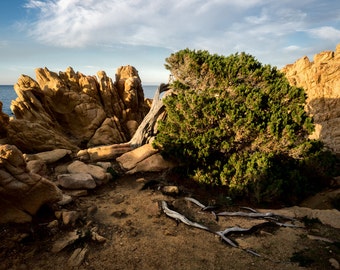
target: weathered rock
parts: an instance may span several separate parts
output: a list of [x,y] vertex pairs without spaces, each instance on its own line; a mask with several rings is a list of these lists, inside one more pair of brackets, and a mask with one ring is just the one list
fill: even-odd
[[155,149],[154,149],[151,144],[146,144],[126,153],[117,158],[116,161],[118,162],[122,169],[127,170],[127,171],[132,169],[136,167],[138,163],[155,154],[159,151]]
[[86,173],[74,173],[72,174],[62,174],[57,176],[58,184],[59,185],[64,188],[69,189],[92,189],[96,187],[96,183],[92,176],[90,174]]
[[42,205],[59,201],[62,197],[62,193],[53,182],[37,174],[30,172],[28,169],[22,153],[18,148],[12,145],[0,145],[0,223],[15,222],[25,222],[30,221],[32,215],[35,215]]
[[172,168],[177,165],[172,162],[165,160],[157,150],[153,148],[151,144],[146,144],[142,146],[126,153],[122,155],[116,159],[119,164],[123,170],[127,171],[126,174],[133,174],[139,172],[156,172]]
[[298,60],[293,64],[285,66],[282,70],[285,74],[291,84],[299,87],[303,87],[307,94],[307,103],[306,110],[309,115],[313,116],[315,125],[315,130],[311,137],[312,138],[319,139],[323,141],[325,145],[337,153],[340,153],[340,68],[340,43],[337,47],[335,52],[331,51],[322,52],[314,56],[314,61],[312,62],[305,56]]
[[121,155],[122,154],[132,150],[132,148],[130,144],[124,143],[122,144],[118,144],[103,146],[90,148],[82,150],[81,150],[77,153],[77,157],[81,160],[86,161],[90,161],[94,162],[96,161],[111,160]]
[[40,152],[60,148],[77,151],[84,146],[90,147],[124,142],[132,137],[131,120],[139,125],[150,108],[145,101],[140,79],[135,68],[128,66],[118,68],[117,80],[114,84],[104,71],[97,72],[98,80],[93,76],[86,76],[69,68],[64,72],[54,73],[45,68],[36,69],[36,81],[25,75],[21,76],[14,88],[18,96],[16,100],[12,102],[11,108],[15,116],[12,120],[0,114],[0,137],[6,135],[11,142],[26,152]]
[[96,180],[98,180],[105,181],[107,177],[106,172],[106,170],[99,166],[94,165],[90,164],[86,164],[78,160],[73,162],[67,167],[68,172],[72,174],[77,173],[85,173],[89,174]]
[[42,160],[47,164],[55,163],[56,162],[68,155],[71,155],[72,153],[73,152],[67,149],[54,149],[54,150],[43,152],[38,153],[29,155],[29,154],[24,155],[26,160],[26,161],[37,160]]
[[27,162],[27,169],[32,173],[38,174],[42,176],[48,175],[47,174],[48,170],[47,169],[46,163],[42,160],[32,160]]

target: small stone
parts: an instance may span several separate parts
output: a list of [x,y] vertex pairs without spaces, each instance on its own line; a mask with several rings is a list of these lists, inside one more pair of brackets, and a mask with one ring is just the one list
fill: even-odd
[[163,188],[162,186],[162,191],[164,194],[171,195],[177,195],[179,194],[179,190],[178,186],[164,186]]
[[135,180],[137,181],[135,182],[142,183],[146,182],[145,178],[141,177],[143,178],[139,178]]
[[58,202],[56,203],[61,206],[66,205],[72,202],[73,200],[71,196],[66,194],[63,194],[62,200],[61,200]]
[[80,214],[76,211],[63,211],[62,214],[62,219],[64,224],[66,225],[70,224],[74,225],[77,219],[79,218]]
[[59,223],[58,220],[54,220],[50,222],[47,226],[49,228],[53,228],[58,227]]
[[55,213],[54,213],[56,218],[59,219],[61,219],[62,215],[62,211],[55,211]]
[[102,243],[106,241],[107,239],[104,237],[95,232],[92,232],[92,240],[96,241],[100,243]]
[[111,167],[112,167],[112,164],[109,162],[97,162],[96,164],[106,170]]
[[90,174],[86,173],[74,173],[70,174],[62,174],[57,176],[58,182],[61,187],[68,189],[92,189],[96,187],[96,183],[92,176]]
[[81,264],[84,260],[86,255],[87,255],[88,249],[86,248],[77,248],[73,253],[69,259],[68,261],[68,265],[72,267],[77,267],[81,265]]
[[330,258],[329,261],[331,265],[334,269],[340,269],[340,265],[339,262],[335,259],[334,258]]

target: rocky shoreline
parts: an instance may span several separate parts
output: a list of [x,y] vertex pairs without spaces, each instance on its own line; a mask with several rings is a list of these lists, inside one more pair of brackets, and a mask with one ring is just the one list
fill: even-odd
[[[128,143],[152,108],[151,100],[145,99],[141,82],[136,69],[132,65],[118,68],[114,83],[102,70],[96,76],[86,76],[69,68],[64,72],[54,73],[45,68],[36,70],[36,81],[22,74],[14,88],[19,97],[10,105],[15,117],[10,117],[2,112],[0,103],[0,224],[33,224],[42,208],[46,206],[53,210],[53,218],[43,226],[52,235],[61,228],[72,228],[69,233],[61,239],[56,239],[50,247],[52,253],[57,253],[79,241],[92,241],[103,244],[110,240],[106,232],[98,232],[98,227],[90,225],[94,222],[91,218],[97,211],[97,205],[89,206],[80,210],[72,210],[73,206],[92,196],[98,190],[114,184],[117,177],[135,177],[133,186],[146,181],[140,174],[156,173],[158,178],[170,186],[172,179],[168,179],[162,175],[177,164],[167,161],[151,146],[150,141],[137,148]],[[312,137],[321,139],[327,147],[340,154],[340,140],[338,126],[340,116],[338,106],[340,91],[339,63],[340,59],[340,44],[334,52],[324,52],[316,55],[313,63],[304,58],[282,69],[292,84],[306,88],[308,98],[306,110],[315,118],[316,129]],[[278,210],[278,213],[300,219],[314,219],[336,230],[340,229],[340,212],[335,209],[312,209],[308,204],[303,207],[298,206]],[[142,200],[153,198],[154,201],[146,203],[149,217],[157,226],[161,214],[155,202],[159,199],[167,199],[175,203],[182,193],[191,194],[193,192],[182,188],[177,183],[172,190],[164,193],[159,188],[144,196]],[[70,268],[82,265],[90,249],[82,244],[80,249],[73,249],[71,257],[67,256]],[[334,178],[332,199],[339,200],[339,181]],[[122,219],[127,215],[125,211],[118,210],[111,213],[116,219]],[[338,257],[333,255],[331,265],[339,270]],[[124,194],[114,203],[118,205],[125,200]],[[0,255],[7,254],[8,250],[1,246]],[[102,209],[102,223],[107,218]],[[133,228],[132,233],[139,234],[139,230]],[[130,193],[139,196],[138,192],[129,190]],[[13,242],[20,243],[26,236]],[[100,224],[98,216],[96,222]],[[283,269],[296,269],[289,267]]]

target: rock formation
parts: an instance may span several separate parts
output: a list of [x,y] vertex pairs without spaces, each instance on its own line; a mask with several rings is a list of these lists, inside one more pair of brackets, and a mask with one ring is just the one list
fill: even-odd
[[24,75],[20,77],[14,87],[19,98],[12,102],[11,107],[15,117],[9,120],[0,114],[0,121],[1,125],[0,136],[6,133],[8,142],[15,145],[24,152],[38,152],[61,148],[77,151],[82,148],[126,142],[131,138],[150,108],[145,100],[140,78],[136,69],[132,65],[118,68],[115,83],[102,71],[98,72],[96,76],[86,76],[69,68],[64,72],[55,73],[45,68],[36,69],[36,81],[29,77]]
[[327,147],[336,153],[340,153],[340,68],[340,43],[334,52],[332,51],[325,51],[315,55],[312,63],[306,56],[301,58],[294,63],[286,66],[282,69],[291,84],[299,87],[303,87],[307,94],[307,102],[306,111],[313,117],[315,125],[315,131],[311,136],[311,138],[319,139],[324,142]]
[[20,150],[14,146],[4,144],[6,145],[0,145],[0,223],[13,222],[23,223],[23,222],[30,222],[33,214],[34,216],[43,204],[56,202],[62,199],[62,195],[61,191],[54,183],[43,177],[30,171],[27,167],[26,162]]

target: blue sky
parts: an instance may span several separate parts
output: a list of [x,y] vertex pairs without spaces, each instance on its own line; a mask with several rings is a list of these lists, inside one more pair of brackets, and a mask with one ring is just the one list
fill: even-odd
[[136,67],[142,80],[143,84],[167,82],[169,73],[164,67],[165,59],[172,53],[185,48],[207,50],[211,52],[226,55],[244,51],[253,55],[260,61],[280,68],[306,55],[312,60],[314,54],[326,50],[333,50],[340,41],[340,0],[181,0],[9,0],[2,0],[0,4],[0,84],[14,84],[22,73],[35,78],[34,68],[46,67],[53,71],[63,71],[69,66],[87,75],[95,75],[99,70],[103,70],[114,79],[116,69],[122,65],[132,65]]

